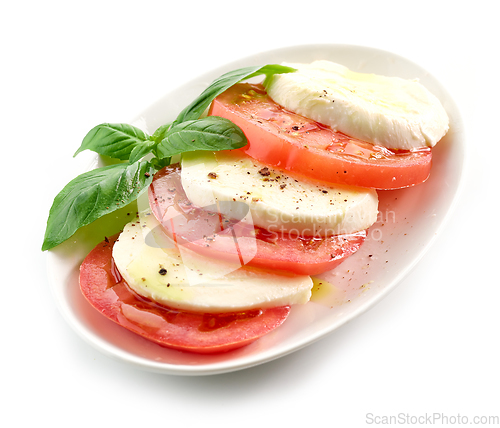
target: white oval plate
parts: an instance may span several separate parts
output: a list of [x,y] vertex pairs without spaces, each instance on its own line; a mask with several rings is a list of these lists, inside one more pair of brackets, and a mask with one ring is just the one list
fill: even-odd
[[48,253],[48,269],[52,290],[62,314],[72,327],[89,343],[108,355],[143,369],[166,374],[203,375],[234,371],[266,362],[288,354],[314,342],[370,308],[398,284],[423,256],[450,214],[461,184],[465,153],[465,141],[462,120],[455,104],[442,85],[421,67],[395,54],[366,47],[327,44],[290,47],[266,52],[245,58],[205,74],[165,96],[135,119],[132,123],[150,134],[161,125],[170,121],[214,79],[225,72],[244,66],[287,62],[310,62],[317,59],[325,59],[340,63],[354,70],[408,78],[416,78],[441,100],[450,118],[450,132],[434,149],[431,178],[423,184],[409,189],[380,192],[379,220],[369,231],[369,238],[359,251],[335,270],[321,276],[329,283],[308,304],[293,307],[289,317],[281,327],[247,347],[221,355],[197,355],[163,348],[124,329],[107,319],[91,307],[81,295],[78,284],[79,265],[85,256],[106,234],[111,235],[110,226],[118,231],[127,219],[126,212],[122,211],[78,232],[74,238]]

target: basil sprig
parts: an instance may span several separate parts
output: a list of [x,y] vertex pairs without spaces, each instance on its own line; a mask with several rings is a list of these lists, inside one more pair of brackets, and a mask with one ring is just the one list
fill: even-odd
[[[55,247],[69,238],[80,228],[134,201],[150,184],[156,172],[170,163],[171,157],[186,152],[198,150],[216,151],[237,149],[247,145],[247,140],[241,129],[229,120],[218,116],[200,117],[216,97],[234,84],[256,76],[264,75],[267,80],[275,74],[294,72],[294,68],[278,65],[264,65],[266,66],[247,67],[232,71],[219,77],[197,98],[180,113],[173,123],[162,125],[150,136],[138,128],[128,124],[116,124],[104,123],[96,126],[88,132],[74,156],[86,149],[122,162],[109,166],[98,168],[84,173],[71,180],[55,198],[50,210],[42,250],[44,251]],[[151,155],[147,161],[142,159],[147,155]]]

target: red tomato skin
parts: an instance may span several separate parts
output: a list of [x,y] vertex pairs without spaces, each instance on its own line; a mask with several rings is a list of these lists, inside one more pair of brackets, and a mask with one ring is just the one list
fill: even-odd
[[276,328],[284,322],[290,311],[290,305],[268,309],[247,311],[238,313],[208,314],[190,312],[171,309],[139,296],[131,290],[115,268],[112,258],[112,249],[117,236],[100,243],[90,252],[81,265],[79,282],[82,293],[92,306],[109,319],[129,330],[145,338],[162,346],[178,350],[204,354],[226,352],[248,345]]
[[274,102],[267,94],[262,86],[245,83],[235,85],[220,95],[213,102],[208,114],[224,117],[232,121],[242,129],[248,140],[248,144],[240,150],[260,161],[311,178],[325,182],[388,190],[408,187],[424,182],[430,174],[432,155],[431,148],[424,148],[414,151],[392,150],[350,137],[309,119],[286,110]]
[[[191,204],[182,187],[179,167],[174,164],[163,169],[156,174],[148,190],[151,210],[164,229],[166,234],[177,243],[209,258],[214,258],[234,262],[239,262],[243,265],[275,271],[281,271],[299,275],[316,275],[334,269],[348,257],[359,249],[366,237],[366,231],[351,234],[331,236],[326,238],[289,236],[287,233],[267,232],[263,229],[242,223],[227,217],[207,211]],[[207,241],[207,236],[215,238]]]

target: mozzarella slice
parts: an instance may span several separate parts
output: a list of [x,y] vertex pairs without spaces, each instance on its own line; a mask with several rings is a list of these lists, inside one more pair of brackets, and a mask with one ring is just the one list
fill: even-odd
[[443,107],[437,98],[416,80],[406,80],[400,78],[353,72],[341,65],[327,61],[316,61],[311,64],[286,64],[299,70],[294,73],[275,75],[266,86],[267,91],[271,98],[286,109],[317,121],[350,136],[389,148],[409,150],[427,146],[432,147],[445,135],[449,127],[449,119]]
[[113,249],[113,257],[116,267],[129,286],[138,294],[161,304],[178,309],[212,313],[238,311],[257,308],[266,308],[305,303],[309,300],[313,283],[309,276],[291,276],[269,273],[211,260],[184,249],[179,250],[163,232],[161,227],[150,211],[141,212],[137,220],[126,225]]
[[187,196],[192,203],[200,207],[218,207],[219,212],[226,215],[239,218],[273,232],[287,232],[302,236],[325,236],[357,232],[368,228],[376,221],[378,212],[378,199],[376,190],[343,186],[329,186],[302,178],[298,180],[283,171],[271,168],[237,152],[220,152],[216,154],[209,152],[183,154],[181,176],[182,184]]

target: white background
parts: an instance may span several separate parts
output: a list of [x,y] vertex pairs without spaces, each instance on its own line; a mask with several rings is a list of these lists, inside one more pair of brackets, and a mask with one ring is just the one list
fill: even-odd
[[[1,86],[0,102],[3,196],[1,326],[1,419],[10,427],[40,426],[150,426],[266,426],[291,424],[317,426],[359,427],[370,421],[369,416],[444,414],[450,416],[500,415],[499,282],[497,271],[499,258],[497,152],[499,115],[498,32],[493,2],[385,1],[330,2],[310,0],[302,3],[261,1],[240,3],[224,1],[199,2],[109,1],[66,2],[49,0],[5,2],[0,6]],[[89,129],[100,122],[127,122],[161,96],[199,74],[233,60],[265,50],[308,43],[345,43],[379,48],[397,53],[426,68],[445,85],[459,106],[467,125],[469,158],[466,184],[452,219],[420,263],[393,292],[371,310],[315,344],[273,362],[234,373],[202,377],[158,375],[127,366],[96,351],[77,336],[60,315],[51,294],[45,271],[45,255],[40,251],[48,210],[56,193],[75,173],[72,155]]]

